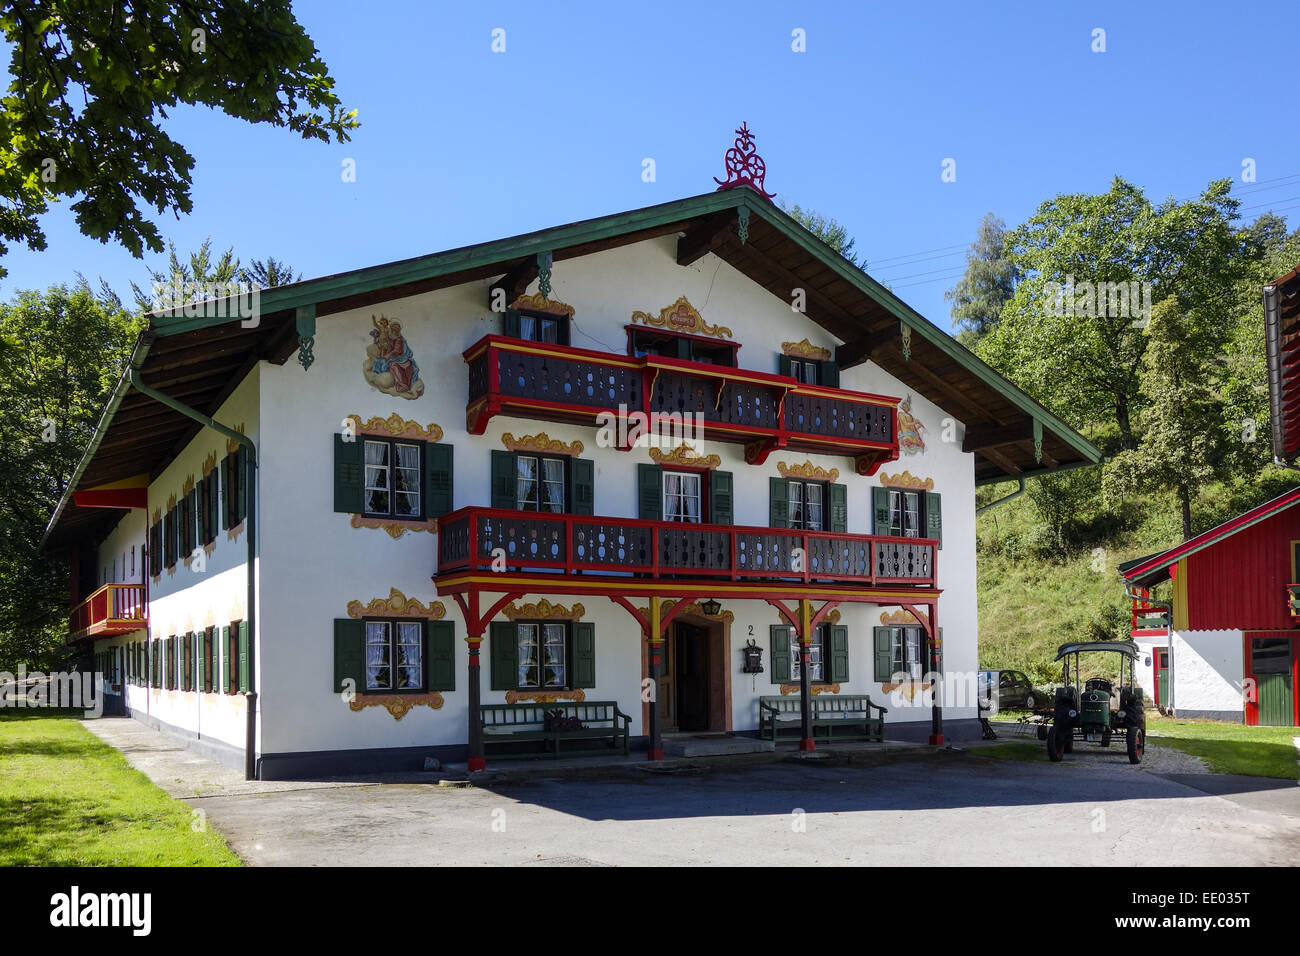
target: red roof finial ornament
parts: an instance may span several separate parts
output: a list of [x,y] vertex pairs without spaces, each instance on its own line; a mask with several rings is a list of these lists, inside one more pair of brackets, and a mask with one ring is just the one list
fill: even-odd
[[719,185],[719,191],[743,185],[749,185],[770,201],[776,194],[767,192],[764,185],[765,171],[765,163],[755,150],[753,136],[743,121],[742,126],[736,130],[737,137],[732,148],[728,149],[724,159],[727,177],[726,181],[713,178]]

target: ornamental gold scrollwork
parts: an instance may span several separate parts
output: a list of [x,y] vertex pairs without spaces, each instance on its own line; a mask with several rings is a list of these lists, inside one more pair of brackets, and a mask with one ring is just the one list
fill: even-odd
[[577,440],[567,443],[551,438],[547,433],[542,432],[535,435],[515,437],[512,433],[506,432],[501,437],[502,444],[507,450],[515,452],[524,451],[546,454],[554,454],[572,457],[580,455],[584,449],[583,443]]
[[[710,619],[724,621],[728,623],[734,623],[734,613],[730,610],[723,609],[715,616],[706,615],[699,602],[692,602],[683,606],[679,614],[684,615],[693,615]],[[661,614],[666,615],[678,602],[674,600],[664,600],[661,604]],[[638,608],[639,613],[648,620],[650,613],[648,607]]]
[[799,342],[782,342],[782,352],[786,355],[808,359],[825,361],[831,359],[833,354],[829,349],[811,344],[808,339],[805,338]]
[[583,702],[586,698],[585,692],[581,689],[566,691],[542,691],[534,692],[508,691],[505,696],[506,703],[513,704],[522,702],[553,703],[564,701]]
[[649,455],[656,464],[667,466],[676,466],[702,468],[713,470],[721,466],[721,457],[715,454],[704,456],[699,454],[684,443],[668,453],[664,453],[659,449],[652,446],[649,450]]
[[441,441],[444,432],[438,424],[432,423],[426,426],[414,420],[404,418],[395,412],[386,417],[374,416],[362,423],[361,415],[355,413],[348,416],[356,425],[355,431],[360,434],[381,434],[395,437],[434,442]]
[[903,489],[932,491],[935,485],[933,478],[920,478],[906,471],[892,476],[884,472],[880,474],[881,487],[899,488]]
[[882,626],[892,626],[917,625],[921,623],[911,612],[902,609],[892,612],[882,612],[880,616],[880,621]]
[[733,334],[730,328],[719,325],[710,325],[690,303],[685,296],[681,296],[673,304],[662,309],[657,317],[642,311],[637,311],[632,314],[631,321],[635,323],[639,322],[645,325],[680,332],[720,338],[732,338]]
[[577,621],[585,615],[585,607],[580,603],[576,603],[570,608],[557,604],[552,604],[544,598],[536,602],[521,605],[512,603],[502,610],[509,620],[564,620]]
[[[814,697],[824,693],[829,694],[839,694],[841,685],[837,682],[827,684],[811,684],[810,689],[810,694]],[[801,685],[798,683],[784,683],[780,685],[780,694],[783,696],[796,695],[801,692]]]
[[431,620],[441,620],[447,611],[441,601],[433,601],[427,605],[414,598],[409,598],[399,589],[392,587],[388,598],[374,598],[367,605],[358,600],[350,601],[347,606],[348,617],[361,618],[366,616],[403,617],[425,618]]
[[837,468],[824,469],[820,466],[815,465],[810,461],[806,461],[802,464],[798,464],[782,462],[777,462],[777,470],[783,477],[834,482],[838,480],[840,472]]
[[434,691],[423,694],[407,696],[395,695],[357,695],[349,703],[350,711],[359,712],[370,707],[384,707],[395,720],[399,721],[417,706],[427,706],[435,710],[443,708],[444,699],[440,692]]
[[427,532],[437,534],[437,522],[433,520],[423,522],[387,521],[375,518],[368,518],[360,514],[354,514],[351,519],[351,528],[381,529],[395,539],[399,539],[409,532]]
[[550,299],[540,291],[531,295],[522,295],[509,305],[511,309],[533,311],[557,315],[564,315],[571,319],[575,314],[575,307],[559,301]]

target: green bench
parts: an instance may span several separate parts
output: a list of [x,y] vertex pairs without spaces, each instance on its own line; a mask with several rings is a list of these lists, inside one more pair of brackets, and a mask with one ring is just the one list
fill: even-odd
[[[621,712],[615,701],[485,704],[479,708],[485,755],[492,749],[499,756],[529,757],[546,756],[559,757],[562,745],[581,742],[587,746],[577,748],[567,747],[565,752],[570,754],[618,748],[620,739],[622,754],[629,754],[630,716]],[[581,730],[546,729],[546,713],[561,711],[565,717],[576,717],[584,724]],[[591,747],[590,742],[607,740],[607,747]],[[540,745],[520,748],[520,744]]]
[[[867,695],[818,695],[810,699],[813,736],[815,740],[868,740],[883,741],[884,715],[888,709],[873,703]],[[759,734],[761,739],[779,740],[782,734],[799,738],[802,732],[801,697],[797,695],[785,696],[763,696],[759,698]],[[879,712],[878,716],[872,717],[872,710]]]

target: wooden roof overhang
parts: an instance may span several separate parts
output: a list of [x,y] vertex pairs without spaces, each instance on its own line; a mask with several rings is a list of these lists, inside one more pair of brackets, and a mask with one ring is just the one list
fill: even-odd
[[[787,304],[797,288],[805,291],[808,316],[841,341],[835,357],[843,368],[870,360],[968,426],[962,448],[974,454],[977,485],[1098,463],[1102,456],[1088,441],[828,246],[752,188],[743,186],[518,236],[263,290],[260,294],[261,320],[255,328],[244,328],[238,318],[155,314],[130,358],[147,384],[210,416],[260,360],[283,364],[298,349],[298,336],[324,316],[489,278],[512,301],[538,277],[538,255],[549,255],[554,263],[664,236],[677,236],[676,259],[686,267],[711,251]],[[71,495],[145,471],[155,477],[198,431],[196,423],[132,390],[124,374],[45,533],[46,548],[104,534],[118,518],[108,509],[76,509]]]
[[1263,288],[1270,407],[1272,451],[1276,460],[1293,463],[1300,453],[1300,266]]

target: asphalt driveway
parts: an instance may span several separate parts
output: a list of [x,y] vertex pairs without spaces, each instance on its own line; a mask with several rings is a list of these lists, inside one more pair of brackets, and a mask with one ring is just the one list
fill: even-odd
[[[1300,787],[1286,781],[1196,773],[1158,773],[1120,762],[1080,765],[1018,762],[949,751],[884,755],[843,764],[755,763],[738,766],[721,758],[681,772],[651,773],[635,768],[576,779],[540,774],[468,788],[442,787],[417,775],[337,781],[245,783],[189,754],[181,772],[167,751],[189,752],[133,722],[93,728],[161,784],[202,811],[242,858],[252,865],[712,865],[971,865],[1300,865]],[[193,787],[193,775],[203,775],[209,786]]]

